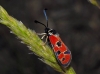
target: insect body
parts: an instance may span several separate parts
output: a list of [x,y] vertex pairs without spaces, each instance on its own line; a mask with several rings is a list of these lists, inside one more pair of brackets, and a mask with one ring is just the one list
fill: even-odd
[[35,19],[35,23],[39,23],[45,26],[45,33],[42,33],[43,37],[42,36],[42,40],[45,36],[46,38],[51,45],[55,54],[57,60],[61,67],[65,68],[69,66],[70,63],[72,58],[71,53],[71,52],[68,48],[63,42],[59,36],[59,34],[53,29],[48,28],[48,21],[45,10],[44,9],[44,13],[47,21],[47,26],[40,22],[36,20]]
[[65,67],[64,68],[68,67],[69,63],[70,65],[71,59],[71,52],[70,51],[62,41],[58,35],[53,35],[55,34],[49,36],[49,40],[52,46],[54,52],[57,58],[57,59],[61,66]]

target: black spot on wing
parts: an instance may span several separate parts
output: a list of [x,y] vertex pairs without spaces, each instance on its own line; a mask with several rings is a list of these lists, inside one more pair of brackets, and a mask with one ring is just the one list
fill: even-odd
[[57,55],[58,55],[62,52],[59,51],[57,51]]
[[62,61],[66,60],[64,59],[66,58],[62,58]]
[[58,41],[57,44],[59,46],[61,46],[61,41]]
[[68,50],[63,53],[65,54],[70,54],[70,50]]

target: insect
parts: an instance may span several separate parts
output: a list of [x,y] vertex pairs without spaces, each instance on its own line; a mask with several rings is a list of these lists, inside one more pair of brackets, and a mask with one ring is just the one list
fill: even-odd
[[39,23],[43,25],[44,27],[45,25],[45,33],[40,33],[40,35],[43,35],[41,39],[43,39],[45,36],[46,40],[47,43],[47,40],[49,44],[50,42],[50,46],[51,45],[57,60],[60,66],[64,68],[67,68],[70,64],[72,57],[71,52],[68,48],[63,42],[59,36],[59,35],[54,29],[50,29],[48,26],[48,19],[46,14],[46,10],[47,9],[43,10],[47,23],[47,25],[44,24],[36,20],[35,19],[35,23]]

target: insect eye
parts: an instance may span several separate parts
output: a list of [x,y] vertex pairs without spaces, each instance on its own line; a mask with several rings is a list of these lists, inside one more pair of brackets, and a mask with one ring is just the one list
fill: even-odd
[[58,46],[61,46],[61,42],[59,40],[57,43]]

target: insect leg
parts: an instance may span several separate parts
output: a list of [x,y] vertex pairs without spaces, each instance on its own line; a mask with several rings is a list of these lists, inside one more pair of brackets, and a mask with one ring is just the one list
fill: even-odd
[[43,40],[45,36],[46,38],[46,39],[43,45],[43,46],[47,43],[48,37],[46,34],[47,33],[37,33],[38,35],[42,35],[41,39]]
[[41,39],[43,40],[46,35],[46,33],[37,33],[38,35],[42,35]]
[[46,35],[46,33],[36,33],[39,35]]
[[48,36],[44,35],[46,36],[45,44],[44,42],[43,46],[47,43],[48,39]]
[[44,35],[40,38],[43,40],[46,35]]

